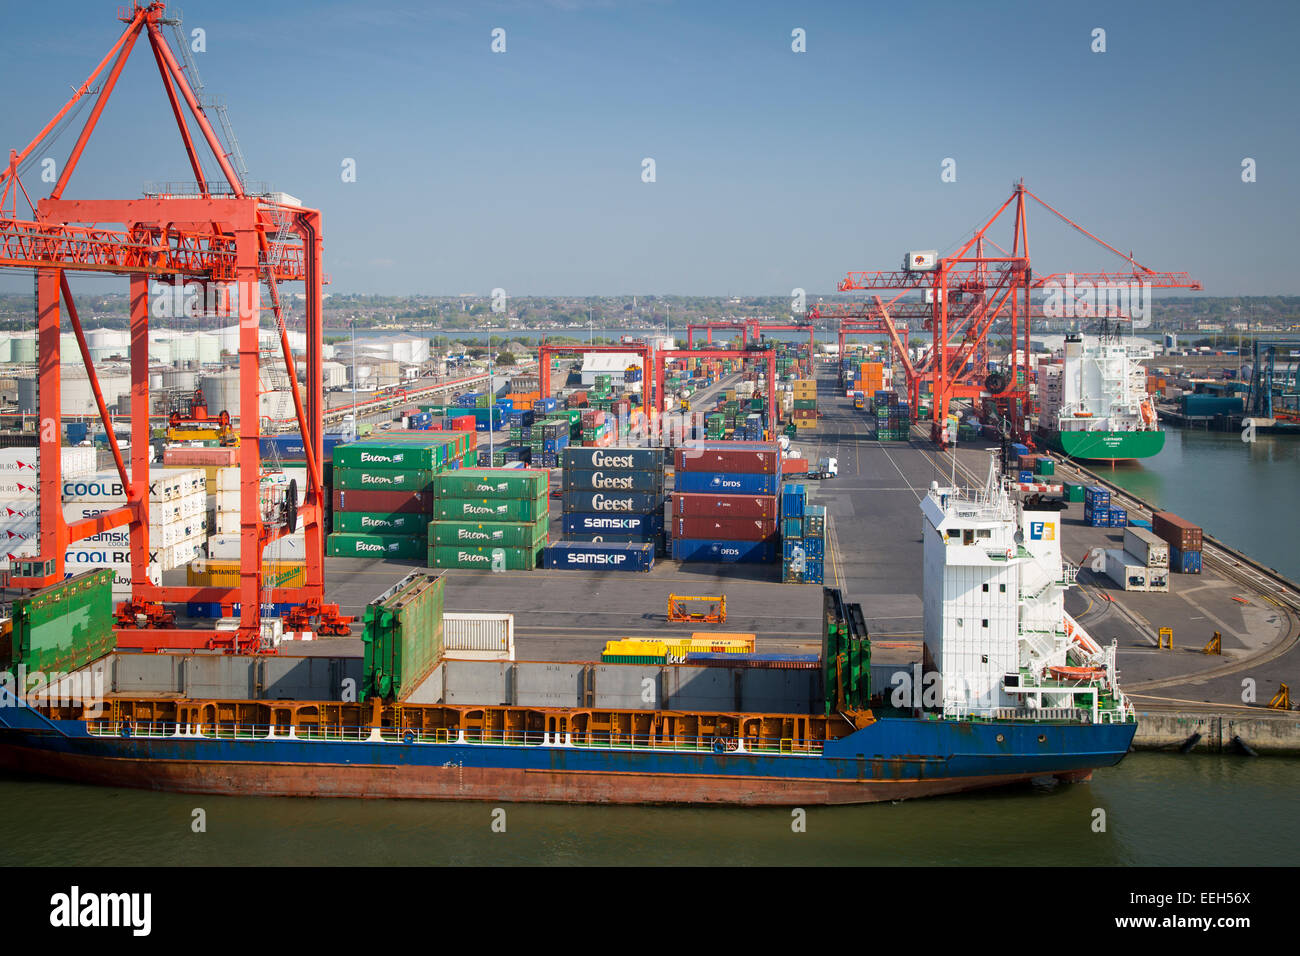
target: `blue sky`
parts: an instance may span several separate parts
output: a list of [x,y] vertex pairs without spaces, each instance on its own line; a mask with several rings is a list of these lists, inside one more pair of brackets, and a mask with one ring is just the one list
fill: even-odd
[[[225,96],[253,177],[324,211],[327,267],[338,292],[568,294],[788,294],[793,286],[827,292],[849,270],[895,268],[907,248],[949,248],[1007,197],[1016,179],[1094,232],[1154,268],[1190,271],[1215,295],[1300,293],[1296,269],[1300,77],[1293,48],[1300,6],[1292,3],[952,3],[395,2],[234,2],[183,4],[185,29],[205,29],[207,52],[195,54],[208,93]],[[63,26],[51,26],[48,6],[8,5],[0,48],[0,149],[24,146],[116,39],[115,2],[67,2],[56,7]],[[152,180],[192,179],[147,46],[138,47],[66,195],[129,198]],[[1029,222],[1034,271],[1103,268],[1116,263],[1035,208]],[[1244,157],[1257,161],[1257,183],[1240,181]],[[807,53],[791,52],[791,30],[806,30]],[[506,30],[506,53],[491,53],[491,30]],[[1106,53],[1089,50],[1095,27],[1106,29]],[[357,182],[340,181],[344,158],[356,159]],[[956,160],[956,183],[939,180],[944,158]],[[655,159],[657,182],[641,182],[644,157]],[[75,137],[69,131],[52,152],[61,164]],[[0,288],[30,288],[29,278],[3,277]]]

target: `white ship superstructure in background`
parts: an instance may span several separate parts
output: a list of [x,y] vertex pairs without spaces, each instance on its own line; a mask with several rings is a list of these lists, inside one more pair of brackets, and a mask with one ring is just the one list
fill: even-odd
[[1038,382],[1039,434],[1058,450],[1077,458],[1116,459],[1149,457],[1163,448],[1163,433],[1159,430],[1154,404],[1146,389],[1147,370],[1140,362],[1153,356],[1152,347],[1144,341],[1106,336],[1088,342],[1075,333],[1066,337],[1060,362],[1040,365]]
[[1123,721],[1131,710],[1116,683],[1116,645],[1102,649],[1064,610],[1064,597],[1078,570],[1061,558],[1061,512],[1023,510],[991,467],[988,484],[978,491],[939,487],[935,482],[921,504],[924,538],[924,640],[928,668],[940,672],[943,715],[951,718]]

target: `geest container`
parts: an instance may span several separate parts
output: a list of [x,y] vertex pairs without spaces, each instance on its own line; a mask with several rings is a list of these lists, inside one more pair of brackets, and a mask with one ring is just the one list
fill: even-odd
[[1201,528],[1171,512],[1157,512],[1152,515],[1152,524],[1154,533],[1174,548],[1184,552],[1192,551],[1199,552],[1203,549],[1203,534]]
[[672,543],[672,559],[680,561],[695,561],[733,563],[770,563],[778,560],[779,554],[777,546],[770,542],[724,541],[705,539],[693,539],[675,538]]
[[1149,568],[1169,568],[1169,545],[1151,531],[1143,528],[1130,526],[1125,529],[1124,539],[1124,549],[1133,555]]
[[563,494],[562,506],[565,513],[605,513],[628,514],[649,514],[660,511],[663,499],[662,495],[636,492],[572,491],[567,491]]
[[623,571],[649,571],[653,565],[654,546],[648,543],[592,542],[562,541],[546,547],[543,558],[545,567],[549,569],[574,570]]
[[513,661],[515,657],[514,630],[514,614],[501,613],[443,612],[443,657],[447,659],[470,660],[500,660]]
[[734,474],[766,474],[780,476],[780,452],[778,443],[750,442],[706,442],[677,448],[674,453],[674,465],[678,475],[684,472],[724,472]]
[[676,492],[671,495],[672,516],[743,518],[778,518],[778,496],[752,495],[724,495]]
[[435,503],[435,496],[429,492],[364,490],[334,490],[332,498],[333,509],[337,520],[338,513],[345,511],[376,513],[429,514],[433,512]]
[[565,447],[562,453],[562,466],[566,472],[575,470],[604,471],[662,472],[665,464],[664,450],[657,448],[587,447]]
[[691,494],[712,494],[775,495],[780,481],[779,473],[770,474],[692,471],[694,472],[677,472],[675,479],[675,491]]
[[778,535],[779,519],[768,518],[756,519],[696,517],[674,517],[672,526],[674,538],[707,538],[730,541],[763,541]]
[[600,514],[580,513],[565,513],[562,517],[562,530],[565,535],[576,534],[607,533],[649,536],[662,532],[664,527],[663,515],[659,513],[647,514]]
[[565,470],[563,477],[563,488],[567,491],[571,490],[592,491],[599,490],[656,493],[662,493],[664,484],[662,471],[648,472],[625,471],[583,470]]

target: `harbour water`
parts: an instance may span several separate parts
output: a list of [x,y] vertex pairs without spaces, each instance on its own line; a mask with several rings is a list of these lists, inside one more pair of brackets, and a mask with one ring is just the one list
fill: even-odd
[[1163,451],[1151,458],[1109,467],[1094,463],[1094,469],[1116,484],[1165,509],[1173,511],[1202,526],[1206,532],[1295,581],[1300,581],[1300,542],[1294,533],[1296,515],[1295,490],[1300,479],[1300,435],[1257,434],[1254,442],[1244,442],[1240,433],[1168,428]]
[[[468,804],[410,801],[211,797],[108,788],[0,775],[0,863],[11,865],[427,865],[930,865],[1148,865],[1289,865],[1300,836],[1300,822],[1292,811],[1300,777],[1300,759],[1130,754],[1119,767],[1098,771],[1089,784],[1017,787],[958,796],[855,807],[807,808],[805,832],[794,832],[792,811],[782,809],[666,808],[510,805]],[[196,808],[204,811],[206,832],[193,831]]]

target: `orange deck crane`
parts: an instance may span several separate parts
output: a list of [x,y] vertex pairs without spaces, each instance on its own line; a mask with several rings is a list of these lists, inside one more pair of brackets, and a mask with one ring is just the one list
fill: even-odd
[[[129,527],[133,596],[119,611],[119,646],[143,649],[205,647],[247,651],[261,647],[261,601],[311,606],[327,625],[341,619],[336,606],[323,603],[322,366],[322,228],[320,212],[265,194],[251,194],[219,137],[161,29],[178,21],[165,15],[163,3],[136,4],[118,11],[126,29],[65,105],[23,150],[11,150],[7,167],[0,174],[0,267],[34,270],[36,283],[40,409],[61,408],[60,343],[61,307],[66,307],[120,479],[128,490],[126,504],[92,518],[66,523],[61,505],[60,427],[57,416],[39,421],[40,515],[39,556],[15,562],[11,585],[36,589],[64,579],[64,552],[71,543],[112,528]],[[241,540],[239,585],[233,588],[158,586],[148,581],[150,512],[148,442],[132,442],[130,474],[118,444],[67,278],[68,271],[126,276],[130,287],[131,426],[136,437],[149,434],[150,393],[148,377],[149,281],[160,278],[199,284],[207,302],[209,285],[236,294],[239,322]],[[279,282],[305,283],[306,387],[288,375],[297,423],[305,440],[308,483],[303,501],[284,510],[302,514],[306,546],[304,586],[263,588],[260,556],[265,545],[293,529],[293,521],[264,520],[259,501],[259,416],[259,341],[262,289],[265,285],[286,370],[296,369],[280,304]],[[64,199],[65,191],[135,45],[143,37],[148,43],[196,181],[184,188],[155,190],[138,200]],[[95,82],[101,83],[87,118],[48,197],[33,202],[19,175]],[[129,621],[166,624],[168,617],[161,603],[188,601],[241,605],[237,631],[129,627]],[[199,141],[209,149],[225,182],[210,182],[200,158]],[[32,212],[18,216],[20,197]]]
[[[1006,202],[950,256],[908,254],[900,271],[851,272],[839,283],[838,290],[873,292],[875,306],[886,315],[890,308],[880,298],[881,292],[927,292],[933,343],[925,369],[916,369],[908,373],[909,396],[914,408],[918,406],[921,382],[929,380],[933,394],[931,440],[947,447],[946,423],[951,399],[964,396],[977,397],[987,390],[1006,407],[1011,430],[1018,440],[1028,440],[1030,324],[1033,294],[1064,289],[1175,288],[1202,289],[1201,283],[1184,272],[1154,271],[1087,231],[1025,188],[1020,181]],[[1026,196],[1074,229],[1124,261],[1124,267],[1116,271],[1038,274],[1033,271],[1028,250]],[[995,323],[1008,323],[1012,348],[1011,374],[979,381],[985,372],[974,362]],[[1009,211],[1014,221],[1010,252],[994,242],[989,232]]]

